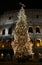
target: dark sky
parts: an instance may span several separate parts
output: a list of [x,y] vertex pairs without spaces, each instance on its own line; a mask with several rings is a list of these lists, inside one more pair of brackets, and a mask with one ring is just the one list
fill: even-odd
[[30,8],[34,9],[34,8],[38,9],[42,9],[42,1],[41,3],[42,0],[40,1],[41,0],[36,1],[38,0],[0,0],[0,13],[4,11],[12,10],[16,10],[20,8],[21,6],[20,7],[19,2],[21,2],[27,6],[25,8],[29,9],[27,8],[32,9]]

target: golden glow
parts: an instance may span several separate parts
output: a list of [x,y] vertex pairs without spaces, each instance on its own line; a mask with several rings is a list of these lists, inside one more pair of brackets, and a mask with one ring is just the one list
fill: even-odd
[[38,46],[42,46],[42,40],[39,38],[36,39],[41,42],[37,42],[36,45],[36,46],[40,47]]
[[33,46],[34,45],[31,41],[30,44],[30,46]]
[[2,48],[4,48],[4,44],[3,43]]
[[40,43],[37,43],[36,46],[39,47],[40,47]]
[[40,33],[40,26],[36,26],[36,32],[37,34]]
[[39,40],[41,43],[41,39],[39,38],[36,39]]
[[40,28],[40,26],[37,26],[37,28]]
[[42,46],[42,40],[40,43],[40,46]]
[[5,54],[1,53],[1,57],[5,56],[3,55]]
[[35,32],[38,34],[40,32]]

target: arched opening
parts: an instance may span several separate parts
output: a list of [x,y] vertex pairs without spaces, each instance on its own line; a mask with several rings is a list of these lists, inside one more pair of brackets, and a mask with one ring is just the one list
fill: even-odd
[[9,20],[11,20],[11,16],[9,16]]
[[33,48],[34,45],[34,41],[31,37],[30,43]]
[[38,25],[36,28],[36,33],[40,33],[40,27]]
[[6,40],[6,44],[5,47],[7,48],[11,48],[11,39],[10,38]]
[[37,39],[36,44],[37,47],[40,47],[41,39]]
[[2,30],[2,35],[5,35],[5,29]]
[[31,27],[30,26],[28,32],[31,33],[33,33],[33,28]]
[[8,31],[8,34],[12,34],[12,27],[10,27]]

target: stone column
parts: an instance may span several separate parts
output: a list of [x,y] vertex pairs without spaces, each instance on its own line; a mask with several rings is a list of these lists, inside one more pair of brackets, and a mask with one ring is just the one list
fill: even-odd
[[8,35],[8,28],[5,28],[5,35]]

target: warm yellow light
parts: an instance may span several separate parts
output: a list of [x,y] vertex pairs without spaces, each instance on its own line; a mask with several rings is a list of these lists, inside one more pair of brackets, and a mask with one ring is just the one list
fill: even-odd
[[37,34],[39,33],[38,31]]
[[38,47],[41,45],[38,43],[35,45]]
[[30,46],[33,46],[35,44],[31,43],[30,42]]
[[41,39],[39,38],[36,39],[39,40],[41,43]]
[[40,26],[37,26],[37,28],[40,28]]
[[5,56],[3,55],[5,54],[1,53],[1,57]]
[[31,41],[30,44],[30,46],[33,46],[34,45]]
[[2,48],[4,48],[4,44],[3,43]]
[[40,46],[42,46],[42,40],[40,43]]

